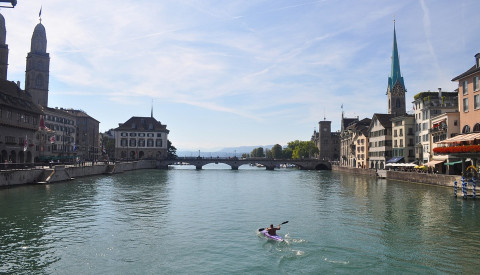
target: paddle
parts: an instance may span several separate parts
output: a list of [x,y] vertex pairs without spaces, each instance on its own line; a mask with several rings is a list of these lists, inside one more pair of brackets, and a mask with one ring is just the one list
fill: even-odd
[[[279,225],[279,226],[285,224],[289,222],[287,221],[284,222],[280,224]],[[262,228],[258,229],[258,231],[262,231],[266,229],[265,228]]]

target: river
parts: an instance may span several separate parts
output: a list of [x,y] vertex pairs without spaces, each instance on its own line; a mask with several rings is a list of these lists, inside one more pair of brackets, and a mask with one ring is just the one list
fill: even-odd
[[[169,170],[141,170],[108,176],[81,178],[70,182],[0,189],[0,273],[19,274],[262,274],[274,272],[284,274],[345,274],[358,273],[379,274],[458,273],[473,274],[478,272],[476,265],[480,256],[480,213],[476,201],[454,198],[451,188],[382,180],[328,171],[301,171],[293,169],[280,169],[273,171],[242,165],[238,171],[230,170],[228,166],[211,164],[198,171],[189,166],[178,166]],[[258,228],[280,223],[287,221],[278,232],[285,238],[285,242],[275,242],[258,235]]]

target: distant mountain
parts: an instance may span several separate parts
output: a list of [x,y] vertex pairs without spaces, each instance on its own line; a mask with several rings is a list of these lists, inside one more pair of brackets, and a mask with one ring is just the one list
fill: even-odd
[[259,145],[255,146],[249,146],[229,147],[225,148],[215,151],[201,151],[195,150],[197,151],[185,150],[177,150],[177,156],[182,157],[194,157],[199,155],[199,153],[201,157],[231,157],[235,156],[239,157],[245,153],[250,154],[253,149],[261,147],[265,149],[271,149],[274,145]]

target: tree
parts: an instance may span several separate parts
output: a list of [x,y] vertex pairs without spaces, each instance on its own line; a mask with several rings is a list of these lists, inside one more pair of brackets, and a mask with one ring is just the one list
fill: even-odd
[[275,144],[270,151],[272,156],[272,158],[276,159],[280,159],[284,158],[283,151],[283,149],[281,145],[277,144]]
[[176,151],[177,150],[176,147],[173,146],[170,140],[167,140],[167,158],[170,159],[175,159],[177,158]]
[[245,153],[243,153],[241,157],[241,158],[245,159],[249,157],[249,154]]
[[251,157],[265,157],[264,151],[263,147],[260,147],[253,149],[251,153],[250,154]]
[[266,152],[266,154],[265,154],[267,158],[272,159],[273,159],[273,155],[271,150],[267,149],[265,150]]
[[320,152],[319,151],[318,149],[315,145],[313,141],[303,141],[295,140],[297,141],[289,142],[288,144],[288,148],[292,149],[293,147],[292,154],[292,159],[309,158]]

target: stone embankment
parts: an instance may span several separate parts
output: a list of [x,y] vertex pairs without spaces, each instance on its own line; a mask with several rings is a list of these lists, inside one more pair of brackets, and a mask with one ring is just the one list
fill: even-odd
[[359,168],[343,167],[336,165],[332,165],[332,171],[338,171],[345,172],[353,174],[364,175],[375,177],[379,176],[383,177],[387,179],[403,181],[415,183],[429,184],[442,186],[446,186],[453,187],[456,180],[459,187],[461,185],[461,176],[453,175],[435,174],[431,174],[411,172],[392,171],[388,170],[376,171],[373,169],[363,169]]
[[73,166],[59,165],[52,166],[52,168],[46,167],[42,167],[27,169],[17,169],[0,171],[0,187],[13,186],[27,184],[32,184],[51,183],[70,180],[76,178],[96,175],[121,173],[126,171],[142,169],[150,169],[157,168],[157,162],[153,160],[146,160],[144,161],[118,162],[109,164],[99,163],[92,165]]

